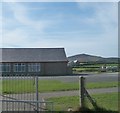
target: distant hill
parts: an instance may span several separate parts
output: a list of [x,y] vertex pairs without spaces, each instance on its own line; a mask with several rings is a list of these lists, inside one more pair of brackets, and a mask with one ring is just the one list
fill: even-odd
[[100,56],[96,56],[85,54],[80,54],[76,55],[68,57],[69,62],[70,61],[73,61],[78,60],[80,62],[93,62],[106,63],[104,62],[109,63],[118,63],[118,58],[104,58]]

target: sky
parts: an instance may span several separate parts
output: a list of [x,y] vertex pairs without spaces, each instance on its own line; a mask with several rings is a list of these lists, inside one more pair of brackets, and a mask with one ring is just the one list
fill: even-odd
[[87,54],[100,56],[107,57],[114,57],[118,56],[118,6],[117,2],[77,2],[77,0],[74,2],[2,2],[2,12],[2,17],[0,17],[2,28],[0,31],[2,35],[2,40],[0,43],[1,47],[14,48],[49,48],[64,47],[66,52],[67,56],[71,56],[77,54]]

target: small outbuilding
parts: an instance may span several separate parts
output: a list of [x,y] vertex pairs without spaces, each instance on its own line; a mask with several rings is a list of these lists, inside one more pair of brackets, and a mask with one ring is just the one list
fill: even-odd
[[5,76],[14,75],[33,75],[46,76],[50,76],[65,75],[70,74],[70,69],[67,65],[68,61],[66,56],[64,48],[1,48],[1,50],[0,50],[2,55],[0,55],[0,72],[2,72],[2,75],[7,75]]

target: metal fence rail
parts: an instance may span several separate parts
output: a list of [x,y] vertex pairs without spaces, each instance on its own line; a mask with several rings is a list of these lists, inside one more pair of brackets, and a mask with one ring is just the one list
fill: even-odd
[[[36,112],[43,111],[50,111],[52,113],[53,109],[53,102],[49,102],[47,101],[43,102],[39,101],[31,101],[25,100],[27,101],[23,100],[1,100],[0,101],[2,101],[2,110],[3,112],[7,111],[5,112],[10,111],[14,111],[12,112],[17,111],[17,112],[20,111],[32,111]],[[37,103],[39,107],[37,108],[36,109],[36,105]]]

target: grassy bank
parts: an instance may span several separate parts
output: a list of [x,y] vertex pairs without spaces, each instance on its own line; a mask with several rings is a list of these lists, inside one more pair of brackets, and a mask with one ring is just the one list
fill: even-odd
[[[2,89],[3,93],[9,94],[12,93],[30,93],[35,92],[35,84],[33,80],[3,80],[2,85],[3,83],[2,87],[3,87]],[[39,80],[39,92],[44,92],[59,91],[75,90],[78,90],[79,88],[79,82],[74,83],[72,82],[63,82],[56,80]],[[118,87],[118,83],[116,82],[99,82],[95,83],[87,83],[86,86],[88,89],[95,88],[105,88],[114,87]]]
[[[107,93],[103,94],[96,94],[91,96],[96,100],[96,101],[99,107],[101,108],[105,108],[106,111],[111,111],[110,113],[113,111],[118,111],[118,93]],[[66,97],[54,98],[50,98],[46,100],[49,101],[55,102],[54,103],[54,110],[57,111],[65,111],[70,107],[71,107],[75,110],[77,110],[79,106],[79,97],[77,96],[68,96]],[[89,108],[92,112],[92,110],[94,111],[93,107],[92,106],[89,102],[90,101],[86,100],[87,108]]]

